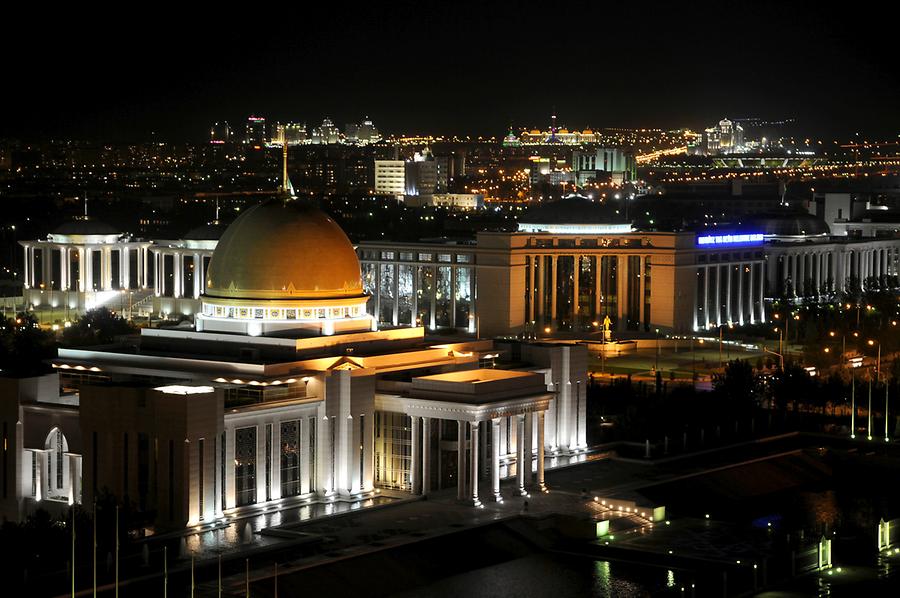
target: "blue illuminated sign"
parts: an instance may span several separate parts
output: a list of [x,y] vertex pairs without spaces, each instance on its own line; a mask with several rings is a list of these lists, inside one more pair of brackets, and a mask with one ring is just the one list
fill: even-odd
[[763,233],[752,233],[750,234],[733,234],[711,235],[697,236],[697,244],[700,246],[740,245],[755,244],[763,243],[764,237]]

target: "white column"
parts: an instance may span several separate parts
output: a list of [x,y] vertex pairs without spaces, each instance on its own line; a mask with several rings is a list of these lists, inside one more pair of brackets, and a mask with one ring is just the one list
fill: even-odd
[[533,436],[534,426],[534,412],[527,412],[524,416],[524,437],[518,441],[523,444],[524,458],[524,463],[525,487],[530,486],[532,482]]
[[161,252],[153,252],[154,280],[155,294],[157,297],[161,296],[163,291],[162,278],[165,266]]
[[579,306],[580,284],[579,280],[581,255],[575,254],[573,257],[573,272],[573,289],[572,312],[572,324],[573,330],[577,330],[576,326],[579,322]]
[[[392,325],[394,326],[398,326],[399,318],[399,265],[393,262],[390,266],[393,270],[393,287],[392,291],[394,300],[393,304]],[[451,294],[454,292],[451,284]],[[451,325],[453,316],[451,314]],[[451,272],[453,269],[451,266]]]
[[737,270],[738,276],[737,286],[738,304],[737,320],[740,326],[744,324],[744,315],[743,310],[745,301],[744,300],[743,278],[745,264],[740,263]]
[[479,506],[481,503],[479,499],[478,479],[479,475],[478,459],[479,449],[479,428],[480,422],[470,422],[471,436],[471,441],[469,469],[471,493],[470,495],[472,506]]
[[765,284],[766,280],[765,275],[765,267],[763,263],[756,264],[759,275],[759,279],[758,290],[757,288],[759,302],[758,313],[759,322],[764,323],[766,322],[765,309]]
[[558,268],[558,256],[554,255],[551,258],[551,269],[550,273],[551,293],[550,321],[552,329],[555,331],[557,323],[557,300],[558,282],[557,278]]
[[23,277],[23,282],[26,289],[32,286],[30,278],[30,275],[32,268],[30,261],[30,249],[27,245],[23,246],[24,252],[24,257],[23,264],[24,268]]
[[535,319],[535,278],[534,274],[535,266],[534,256],[526,256],[525,260],[528,271],[527,275],[529,298],[529,311],[526,316],[529,322],[533,322]]
[[536,318],[543,326],[543,319],[545,312],[544,306],[545,288],[545,274],[544,270],[545,266],[545,260],[543,255],[534,256],[538,260],[537,277],[537,285]]
[[411,461],[409,477],[410,477],[410,492],[415,495],[421,493],[420,487],[421,465],[419,460],[420,456],[421,443],[420,434],[420,418],[417,416],[411,416]]
[[199,253],[194,253],[193,256],[193,298],[198,300],[200,296],[202,269],[200,263],[202,258]]
[[90,292],[95,289],[93,270],[93,258],[94,248],[88,247],[85,252],[85,260],[82,265],[85,272],[85,286],[83,290]]
[[643,330],[645,318],[645,303],[644,299],[645,293],[645,286],[646,256],[640,256],[639,261],[638,286],[638,329]]
[[51,289],[52,275],[52,254],[51,250],[47,245],[41,248],[42,262],[42,282],[45,288],[49,290]]
[[494,418],[490,421],[491,427],[491,463],[492,491],[495,501],[502,502],[502,497],[500,493],[500,463],[499,459],[500,449],[500,418]]
[[[149,287],[149,261],[152,254],[149,246],[144,246],[142,249],[141,263],[142,279],[141,283],[143,288],[145,289]],[[157,272],[154,268],[154,274]],[[154,279],[154,285],[156,282]]]
[[422,494],[425,495],[429,494],[431,490],[430,464],[431,454],[431,418],[423,417],[422,420],[422,463],[421,480]]
[[517,433],[517,459],[516,463],[517,477],[517,488],[515,492],[516,496],[521,496],[525,494],[525,457],[524,444],[523,440],[525,431],[525,419],[523,414],[516,415]]
[[458,447],[457,462],[457,498],[461,501],[465,500],[466,494],[466,422],[459,420],[457,422],[458,428],[457,449]]
[[184,277],[183,268],[184,265],[183,260],[184,256],[182,252],[176,250],[173,254],[174,283],[173,285],[173,297],[179,298],[183,296]]
[[732,264],[729,264],[726,268],[726,309],[725,317],[727,322],[733,322],[732,305],[732,274],[734,268]]
[[544,466],[545,454],[545,439],[544,435],[545,427],[545,411],[539,411],[537,419],[537,482],[542,492],[545,488]]
[[303,496],[310,492],[310,455],[309,446],[310,418],[306,416],[302,416],[298,421],[300,436],[300,491]]
[[723,318],[721,306],[721,296],[722,278],[723,268],[718,265],[714,266],[717,274],[716,278],[715,297],[715,325],[722,325],[723,321]]
[[57,248],[60,256],[60,273],[58,289],[64,291],[68,290],[68,280],[69,282],[67,263],[68,253],[68,249],[65,245]]
[[126,245],[119,248],[119,289],[128,289],[130,285],[128,281],[128,268],[129,250]]
[[101,259],[100,262],[100,278],[101,276],[100,285],[100,289],[106,291],[111,289],[111,267],[110,269],[111,256],[110,247],[103,246],[100,250]]
[[704,279],[703,302],[704,321],[702,326],[705,328],[709,328],[710,322],[709,295],[709,278],[710,270],[709,266],[704,266]]

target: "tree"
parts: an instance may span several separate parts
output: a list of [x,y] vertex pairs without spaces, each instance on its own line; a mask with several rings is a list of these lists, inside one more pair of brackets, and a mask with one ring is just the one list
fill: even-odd
[[136,333],[136,328],[122,317],[104,307],[100,307],[88,311],[71,326],[63,331],[63,343],[72,346],[79,346],[111,343],[118,336],[128,335]]
[[723,373],[715,376],[714,381],[714,388],[717,393],[734,402],[735,406],[741,409],[756,407],[759,384],[759,378],[748,361],[736,359],[727,363]]
[[26,376],[38,375],[51,371],[47,361],[56,355],[54,334],[41,328],[32,314],[28,313],[18,313],[15,319],[0,319],[0,368],[15,375]]

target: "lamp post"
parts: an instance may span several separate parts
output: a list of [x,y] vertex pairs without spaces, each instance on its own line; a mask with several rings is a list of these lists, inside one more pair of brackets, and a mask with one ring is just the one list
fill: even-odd
[[880,341],[870,339],[866,342],[868,342],[869,346],[873,346],[877,344],[878,347],[876,365],[876,381],[880,381],[880,367],[881,349],[881,345]]
[[[842,341],[842,350],[840,358],[840,364],[842,368],[844,365],[844,360],[846,353],[846,336],[843,332],[841,335]],[[829,334],[833,339],[836,335],[835,331],[830,331]]]
[[855,434],[856,430],[855,425],[856,410],[855,393],[855,370],[851,370],[851,439],[855,439]]
[[764,346],[764,348],[763,346],[764,352],[778,356],[780,359],[780,368],[783,373],[784,370],[784,358],[782,353],[776,352],[771,350]]
[[872,382],[871,369],[869,374],[868,395],[867,428],[867,436],[868,440],[872,440]]
[[659,369],[659,365],[660,347],[659,340],[660,342],[659,332],[660,332],[658,328],[655,329],[656,335],[656,352],[655,369],[658,373]]

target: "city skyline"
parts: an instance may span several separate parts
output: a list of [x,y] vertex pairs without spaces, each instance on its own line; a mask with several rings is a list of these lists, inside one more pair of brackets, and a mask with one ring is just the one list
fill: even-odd
[[236,17],[189,15],[175,23],[155,15],[129,29],[107,28],[81,18],[77,28],[57,17],[44,22],[39,39],[25,28],[12,34],[2,43],[14,59],[6,76],[12,90],[0,121],[0,137],[62,137],[117,141],[194,141],[203,139],[211,122],[259,113],[273,120],[318,120],[327,115],[340,124],[371,116],[387,132],[501,136],[509,126],[530,127],[544,123],[554,110],[568,126],[698,128],[722,117],[795,118],[807,133],[895,133],[900,124],[893,108],[900,100],[897,67],[891,60],[887,24],[855,14],[837,15],[803,6],[720,4],[703,6],[659,7],[642,11],[611,7],[596,12],[578,5],[541,26],[543,9],[526,4],[505,11],[491,7],[357,12],[348,16],[313,10],[284,17],[290,25],[282,35],[261,18],[258,32],[237,31]]

